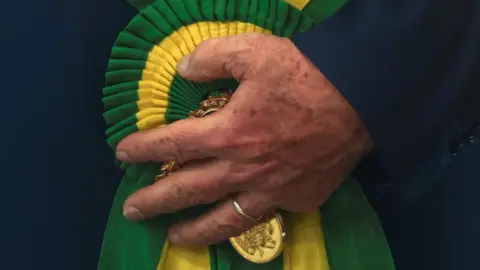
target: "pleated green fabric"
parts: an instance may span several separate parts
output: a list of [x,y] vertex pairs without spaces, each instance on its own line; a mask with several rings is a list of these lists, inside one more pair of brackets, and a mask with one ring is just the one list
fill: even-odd
[[[129,175],[125,175],[117,192],[111,211],[107,229],[104,238],[105,238],[98,269],[156,269],[158,262],[159,255],[158,250],[161,250],[166,239],[169,220],[169,216],[160,217],[144,222],[135,223],[129,222],[123,217],[122,210],[123,203],[132,190],[137,190],[150,184],[152,177],[156,176],[150,172],[154,171],[153,168],[142,173],[137,174],[133,177]],[[144,167],[152,167],[156,168],[157,164],[149,164]]]
[[[177,55],[187,55],[190,51],[189,46],[195,46],[199,37],[203,40],[218,35],[220,23],[242,22],[258,26],[278,36],[290,37],[296,33],[306,31],[329,16],[343,4],[343,0],[330,1],[329,5],[323,3],[321,12],[313,12],[321,1],[311,1],[303,12],[281,0],[131,0],[132,5],[138,8],[139,12],[119,35],[112,49],[106,76],[106,85],[103,90],[104,116],[108,126],[106,133],[108,143],[113,149],[125,137],[140,130],[174,122],[187,117],[190,112],[198,108],[201,101],[212,95],[216,95],[223,91],[236,89],[238,83],[233,80],[221,80],[209,83],[195,83],[185,80],[176,74]],[[122,205],[128,195],[152,183],[160,170],[161,164],[122,164],[125,174],[113,204],[106,230],[98,270],[156,270],[166,241],[167,228],[173,223],[198,216],[212,206],[197,207],[172,214],[162,215],[154,219],[141,222],[130,222],[122,216]],[[394,269],[389,249],[379,221],[355,180],[347,180],[321,210],[329,263],[332,270]],[[280,270],[284,268],[282,256],[267,264],[253,264],[240,257],[228,242],[209,247],[211,270]],[[229,25],[228,35],[245,32],[245,24]],[[386,267],[380,268],[371,265],[381,265]],[[214,24],[199,24],[212,21]]]
[[323,22],[334,14],[346,4],[350,0],[336,0],[332,1],[318,0],[313,0],[308,2],[308,3],[303,10],[303,14],[313,21],[315,24]]

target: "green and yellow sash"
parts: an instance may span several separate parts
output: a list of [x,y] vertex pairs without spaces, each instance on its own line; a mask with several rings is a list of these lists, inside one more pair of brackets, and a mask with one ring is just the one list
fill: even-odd
[[[194,83],[181,78],[176,72],[177,63],[203,41],[210,38],[257,32],[292,38],[295,33],[309,30],[313,25],[323,21],[343,6],[345,0],[149,0],[131,0],[132,5],[138,8],[139,12],[119,35],[112,50],[106,75],[106,86],[103,91],[105,110],[104,116],[109,127],[106,133],[109,145],[114,148],[120,140],[132,133],[165,125],[188,117],[189,113],[199,107],[200,102],[216,91],[235,89],[238,83],[233,80],[222,80],[209,83]],[[395,268],[380,222],[356,181],[348,178],[321,209],[312,213],[298,214],[288,213],[284,215],[287,238],[282,256],[267,264],[252,264],[238,255],[228,242],[207,247],[190,248],[171,245],[167,240],[167,228],[180,220],[198,216],[211,206],[202,206],[172,214],[162,215],[149,221],[135,222],[126,220],[122,214],[122,206],[127,196],[139,189],[153,183],[155,177],[160,171],[161,164],[122,164],[125,174],[113,204],[106,231],[98,269],[103,270],[318,270],[391,270]]]

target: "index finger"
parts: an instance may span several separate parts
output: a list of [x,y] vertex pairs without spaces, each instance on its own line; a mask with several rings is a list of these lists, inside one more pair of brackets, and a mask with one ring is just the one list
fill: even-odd
[[136,162],[134,163],[156,161],[166,162],[174,160],[181,163],[189,160],[206,158],[214,156],[213,150],[216,143],[215,138],[221,135],[221,121],[216,120],[220,115],[216,114],[205,118],[189,118],[175,122],[166,126],[160,127],[153,129],[134,133],[122,140],[117,146],[116,151],[117,159],[127,162]]

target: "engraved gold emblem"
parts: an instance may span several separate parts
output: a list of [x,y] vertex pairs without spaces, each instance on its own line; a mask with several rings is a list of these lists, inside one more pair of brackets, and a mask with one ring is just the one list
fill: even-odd
[[[280,255],[283,249],[283,240],[285,236],[283,221],[279,213],[273,213],[265,218],[259,223],[239,236],[230,238],[230,242],[237,252],[248,261],[255,263],[268,263]],[[223,108],[229,102],[232,92],[223,92],[220,96],[210,97],[200,103],[199,109],[192,111],[189,115],[190,117],[199,118],[205,117]],[[156,176],[155,180],[158,181],[169,176],[182,166],[177,161],[172,161],[164,164],[161,168],[161,172]]]
[[155,177],[155,181],[158,181],[166,177],[171,175],[173,172],[177,170],[181,167],[179,163],[175,161],[171,161],[162,165],[160,170],[161,170],[160,174],[159,174]]
[[220,95],[221,96],[215,97],[210,97],[200,103],[200,108],[190,113],[190,117],[199,118],[205,117],[206,116],[221,109],[222,108],[228,103],[231,97],[231,92],[225,92]]
[[254,263],[268,263],[280,255],[283,249],[283,240],[285,235],[283,221],[279,213],[275,213],[267,218],[265,220],[243,233],[240,236],[229,238],[232,245],[241,256]]

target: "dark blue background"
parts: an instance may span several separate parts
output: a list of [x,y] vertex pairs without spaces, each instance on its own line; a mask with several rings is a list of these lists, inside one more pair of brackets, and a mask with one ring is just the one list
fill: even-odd
[[355,173],[379,212],[384,223],[399,270],[459,270],[480,269],[478,257],[480,238],[480,198],[477,194],[480,188],[480,0],[404,0],[400,1],[378,0],[354,0],[332,18],[312,31],[297,37],[297,44],[346,97],[359,113],[374,140],[375,146],[372,154]]
[[[381,214],[399,265],[399,270],[432,269],[459,270],[480,269],[475,256],[478,250],[480,222],[478,207],[480,144],[470,143],[469,136],[480,136],[475,128],[479,115],[473,107],[478,106],[479,42],[479,0],[412,0],[396,1],[374,0],[355,0],[335,17],[306,35],[298,37],[299,46],[337,86],[355,107],[369,128],[376,143],[375,151],[357,173]],[[1,162],[2,174],[0,260],[1,270],[80,270],[95,269],[106,218],[120,176],[112,154],[104,142],[104,125],[102,117],[101,90],[110,48],[117,34],[136,12],[122,0],[81,0],[23,1],[5,0],[0,2],[1,50],[3,54],[0,77],[3,104],[0,108],[3,118],[0,142],[4,153]]]
[[1,144],[3,155],[1,159],[2,179],[1,206],[0,269],[5,270],[84,270],[95,269],[105,223],[114,194],[120,178],[112,153],[105,144],[102,114],[101,94],[109,51],[118,33],[137,12],[123,0],[18,1],[6,0],[0,2],[1,50],[3,54],[1,60],[2,117]]

